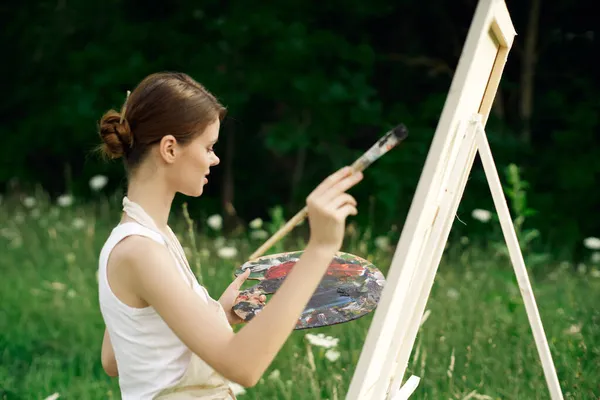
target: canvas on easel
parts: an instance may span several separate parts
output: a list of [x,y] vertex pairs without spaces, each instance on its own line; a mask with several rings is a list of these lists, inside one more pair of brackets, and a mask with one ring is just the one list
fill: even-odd
[[485,133],[485,125],[516,33],[504,0],[481,0],[477,6],[421,176],[386,279],[386,284],[377,307],[346,397],[350,400],[399,400],[408,398],[418,384],[418,378],[410,379],[403,387],[402,382],[423,314],[454,218],[476,155],[479,151],[523,299],[552,400],[563,399],[560,387],[510,215]]

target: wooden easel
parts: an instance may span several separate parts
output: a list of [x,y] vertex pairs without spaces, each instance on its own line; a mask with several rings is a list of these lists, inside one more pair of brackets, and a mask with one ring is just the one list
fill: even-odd
[[369,330],[346,398],[350,400],[396,400],[407,399],[418,385],[419,377],[412,377],[402,387],[402,381],[441,257],[476,154],[480,155],[532,330],[551,397],[555,400],[563,398],[549,348],[512,221],[485,132],[485,125],[516,33],[504,0],[481,0],[477,6],[455,74],[399,242],[386,279],[386,284]]

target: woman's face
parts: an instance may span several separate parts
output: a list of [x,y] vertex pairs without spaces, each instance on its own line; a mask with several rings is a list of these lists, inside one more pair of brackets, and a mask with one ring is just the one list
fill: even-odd
[[172,147],[173,152],[169,154],[171,162],[168,165],[167,172],[170,185],[176,191],[188,196],[199,197],[203,192],[204,187],[208,182],[208,175],[210,171],[210,167],[217,165],[220,161],[214,151],[214,146],[219,136],[220,122],[218,119],[208,126],[203,133],[199,135],[186,145],[183,146],[176,144]]

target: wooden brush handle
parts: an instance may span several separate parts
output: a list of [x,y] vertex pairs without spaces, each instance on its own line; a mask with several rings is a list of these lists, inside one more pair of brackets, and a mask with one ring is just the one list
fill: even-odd
[[[376,143],[358,159],[351,166],[353,173],[357,172],[361,172],[407,137],[408,133],[405,126],[401,124],[388,132]],[[249,262],[261,256],[272,246],[292,230],[306,218],[308,214],[308,210],[306,206],[301,210],[281,228],[261,246],[249,257]]]
[[[249,257],[249,260],[253,260],[261,256],[271,247],[277,242],[290,232],[306,218],[308,214],[308,209],[306,206],[302,209],[283,226],[262,245]],[[356,172],[364,170],[363,165],[359,163],[358,159],[352,166],[353,172]]]

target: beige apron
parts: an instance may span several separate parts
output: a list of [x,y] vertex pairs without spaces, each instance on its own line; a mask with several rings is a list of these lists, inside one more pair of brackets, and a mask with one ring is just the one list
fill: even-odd
[[[155,396],[154,400],[189,400],[193,399],[212,400],[235,400],[236,398],[227,380],[223,377],[193,352],[191,352],[191,359],[183,376],[173,385],[164,389]],[[186,266],[182,270],[190,281],[193,289],[196,284],[203,290],[209,304],[213,305],[217,313],[228,323],[227,317],[220,303],[211,298],[206,290],[198,284],[186,258],[184,251],[175,235],[170,229],[168,236],[159,230],[150,216],[137,204],[124,197],[123,202],[123,210],[130,217],[142,225],[160,234],[167,243],[167,247],[180,266]]]
[[[163,389],[153,400],[189,400],[193,399],[212,400],[235,400],[236,398],[230,386],[228,381],[219,374],[194,353],[192,351],[190,362],[183,376],[173,386]],[[227,319],[224,311],[220,304],[218,308],[224,319]]]

